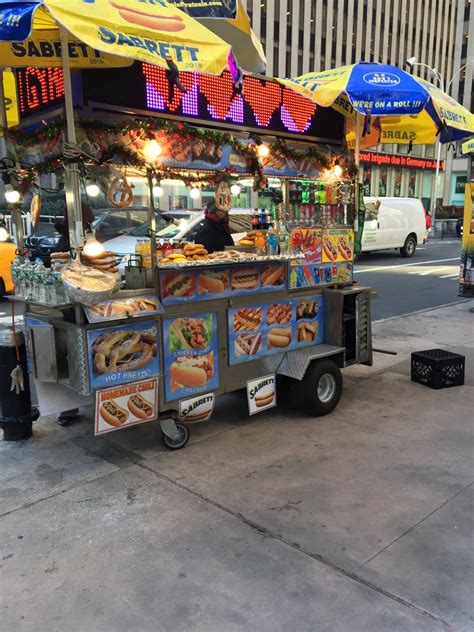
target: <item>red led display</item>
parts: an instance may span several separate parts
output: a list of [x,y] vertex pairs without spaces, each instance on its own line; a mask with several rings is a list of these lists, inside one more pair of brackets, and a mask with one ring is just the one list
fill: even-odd
[[29,67],[17,70],[17,77],[18,99],[21,116],[31,114],[48,106],[61,101],[64,95],[64,82],[62,70],[58,68],[38,68]]

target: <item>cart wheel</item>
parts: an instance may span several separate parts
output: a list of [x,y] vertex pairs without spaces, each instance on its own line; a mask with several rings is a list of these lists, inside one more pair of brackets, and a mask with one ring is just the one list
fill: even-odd
[[313,416],[322,416],[332,412],[339,402],[342,394],[343,381],[341,372],[337,364],[331,360],[326,359],[319,361],[313,361],[308,368],[302,381],[293,380],[292,385],[292,399],[295,405],[300,405],[304,411]]
[[178,450],[184,447],[187,443],[189,441],[190,433],[187,427],[180,423],[176,423],[176,427],[181,436],[178,440],[174,440],[169,437],[161,430],[161,438],[162,442],[168,449],[173,450]]

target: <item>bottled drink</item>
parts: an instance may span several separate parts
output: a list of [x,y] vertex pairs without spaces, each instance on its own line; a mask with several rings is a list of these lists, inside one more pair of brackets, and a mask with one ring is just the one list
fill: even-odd
[[284,255],[288,254],[289,250],[290,235],[286,227],[283,222],[280,222],[279,230],[278,234],[279,248],[280,254]]
[[266,238],[266,255],[277,255],[279,247],[279,241],[277,235],[274,230],[268,230]]
[[266,252],[266,241],[265,234],[262,232],[258,232],[255,238],[255,244],[258,254],[264,255]]
[[172,245],[169,241],[165,240],[162,245],[162,251],[163,257],[167,257],[168,255],[172,253]]
[[258,222],[259,224],[258,215],[258,210],[256,207],[253,212],[252,218],[251,220],[252,226],[252,230],[254,230],[258,229]]
[[43,262],[41,259],[37,258],[34,265],[33,274],[33,287],[32,296],[33,300],[37,301],[41,303],[46,303],[46,297],[44,289],[44,277],[46,270]]

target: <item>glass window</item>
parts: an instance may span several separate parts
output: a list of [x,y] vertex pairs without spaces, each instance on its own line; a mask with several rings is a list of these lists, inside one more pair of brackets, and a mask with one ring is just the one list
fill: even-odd
[[367,196],[371,195],[372,172],[370,168],[364,168],[363,175],[363,194]]
[[247,232],[252,230],[251,218],[251,214],[229,214],[229,227],[231,234],[238,233],[242,233]]
[[404,144],[398,144],[398,148],[397,150],[398,154],[405,155],[409,154],[408,153],[408,145]]
[[433,144],[431,145],[426,145],[425,148],[425,157],[432,158],[434,158],[435,154],[435,145]]
[[413,156],[417,156],[418,157],[422,156],[422,145],[413,145],[412,152],[411,152]]
[[402,174],[401,170],[398,170],[394,172],[394,194],[393,192],[394,197],[400,197],[401,195],[402,179]]
[[389,178],[389,170],[387,166],[381,166],[379,176],[378,195],[382,197],[388,196],[389,194],[390,183]]
[[408,196],[411,197],[417,197],[417,172],[414,170],[410,170],[408,176]]

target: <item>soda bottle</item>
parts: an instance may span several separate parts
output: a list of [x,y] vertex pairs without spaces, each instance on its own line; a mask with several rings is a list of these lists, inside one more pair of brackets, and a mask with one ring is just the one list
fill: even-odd
[[265,234],[262,232],[258,232],[255,238],[255,244],[258,254],[264,255],[266,252],[266,241]]
[[279,247],[279,241],[275,231],[271,230],[267,231],[266,248],[266,255],[277,255]]

